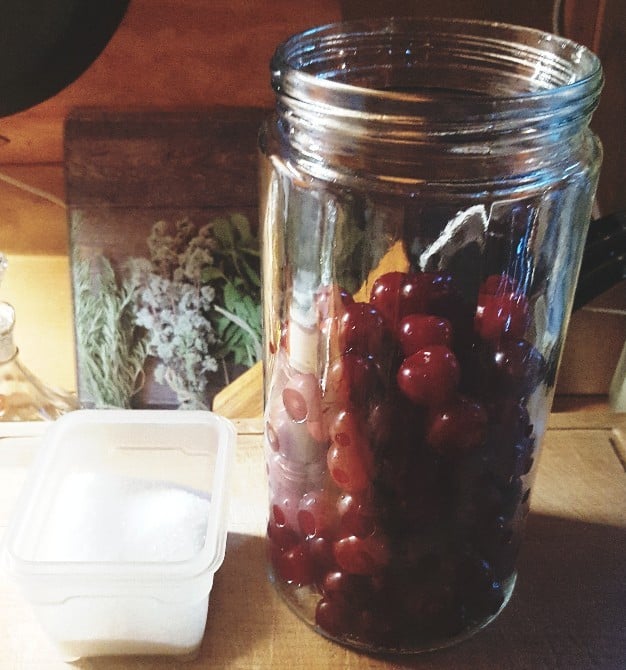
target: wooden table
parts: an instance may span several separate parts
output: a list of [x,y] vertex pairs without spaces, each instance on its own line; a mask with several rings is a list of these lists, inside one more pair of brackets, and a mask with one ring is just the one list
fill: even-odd
[[[266,578],[264,539],[267,495],[261,441],[262,419],[234,419],[239,433],[226,559],[216,576],[211,598],[206,632],[198,659],[185,661],[168,658],[99,658],[78,660],[73,666],[90,670],[201,669],[327,668],[336,669],[496,670],[585,669],[616,670],[626,668],[626,552],[626,415],[612,415],[602,403],[579,402],[579,407],[552,415],[536,480],[517,589],[508,607],[492,625],[462,645],[447,650],[413,657],[374,658],[327,641],[304,625],[280,600]],[[28,605],[4,574],[0,578],[0,670],[55,670],[67,667],[38,628]],[[0,529],[1,533],[38,444],[31,437],[0,438]]]

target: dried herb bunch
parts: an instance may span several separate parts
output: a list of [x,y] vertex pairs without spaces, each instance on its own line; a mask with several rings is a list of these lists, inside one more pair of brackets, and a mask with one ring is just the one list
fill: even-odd
[[88,403],[100,407],[114,406],[126,408],[130,407],[132,397],[140,389],[143,382],[143,369],[147,353],[144,331],[135,322],[135,295],[137,287],[130,278],[118,279],[110,261],[102,255],[84,259],[76,251],[73,255],[73,273],[76,335],[78,343],[77,359],[81,385],[81,394]]

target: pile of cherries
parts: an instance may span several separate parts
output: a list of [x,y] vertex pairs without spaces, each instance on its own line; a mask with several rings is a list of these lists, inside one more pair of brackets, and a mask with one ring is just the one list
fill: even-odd
[[528,501],[527,476],[533,464],[534,435],[525,403],[545,375],[543,356],[524,338],[530,320],[528,300],[508,275],[489,276],[481,285],[475,305],[463,298],[451,274],[391,271],[375,280],[368,302],[357,302],[338,286],[325,287],[316,294],[318,360],[326,361],[320,374],[294,369],[290,355],[291,339],[300,335],[286,323],[276,356],[266,424],[266,451],[270,489],[269,548],[273,573],[285,592],[306,590],[315,600],[314,622],[326,635],[368,648],[409,650],[436,645],[479,626],[500,610],[514,577],[514,564]]

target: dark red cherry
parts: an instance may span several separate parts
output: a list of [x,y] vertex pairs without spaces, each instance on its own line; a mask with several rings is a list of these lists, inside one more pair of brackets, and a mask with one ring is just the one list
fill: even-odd
[[509,294],[518,292],[518,285],[516,281],[504,272],[503,274],[496,274],[488,276],[482,283],[479,290],[479,294],[498,295]]
[[295,422],[314,421],[319,421],[321,411],[320,409],[321,393],[318,381],[316,376],[310,373],[297,373],[288,380],[282,393],[282,397],[285,408],[290,416]]
[[425,311],[425,296],[422,275],[417,273],[389,272],[378,277],[371,288],[370,301],[383,316],[390,331],[395,331],[400,320],[408,314]]
[[334,637],[340,638],[354,632],[355,624],[355,614],[354,609],[350,607],[343,601],[335,600],[327,598],[323,598],[317,602],[315,613],[315,622],[318,627],[328,634]]
[[504,596],[502,587],[491,566],[486,560],[475,557],[464,557],[460,563],[458,571],[458,589],[460,597],[467,611],[470,616],[483,616],[495,614],[503,604]]
[[341,410],[333,422],[329,432],[331,444],[327,453],[327,463],[330,475],[339,488],[348,492],[359,492],[367,488],[373,476],[374,466],[373,455],[371,451],[369,442],[357,414],[346,410]]
[[324,405],[331,404],[341,407],[363,404],[375,394],[378,384],[378,374],[377,369],[372,360],[355,352],[349,352],[342,355],[333,362],[328,369],[324,386],[323,401]]
[[505,335],[519,338],[523,336],[530,322],[529,308],[527,299],[524,295],[511,292],[499,295],[494,295],[483,293],[479,295],[474,322],[474,327],[477,334],[483,339],[490,342],[496,342]]
[[373,306],[367,303],[360,302],[347,305],[344,313],[339,321],[339,335],[344,351],[353,351],[363,356],[369,356],[376,357],[382,355],[385,349],[385,338],[384,321],[380,312]]
[[308,548],[305,542],[301,542],[296,546],[286,550],[280,554],[275,558],[275,567],[281,579],[287,583],[302,586],[313,583],[315,576],[314,564],[309,554]]
[[450,304],[460,298],[461,294],[452,275],[445,272],[424,272],[422,276],[423,278],[425,301],[425,307],[423,311],[432,314],[442,315],[442,309],[447,308]]
[[328,451],[327,462],[330,475],[337,486],[341,489],[348,492],[359,492],[364,490],[370,485],[373,475],[373,461],[370,453],[361,451],[352,444],[344,444],[332,442]]
[[445,454],[464,453],[478,448],[484,445],[486,438],[488,416],[486,411],[481,404],[468,398],[459,396],[449,404],[434,411],[430,418],[427,433],[427,443],[438,453]]
[[337,509],[339,520],[339,526],[340,532],[344,535],[353,535],[363,538],[373,533],[376,528],[376,509],[370,493],[367,491],[360,493],[343,493],[337,501]]
[[270,507],[270,522],[278,528],[282,528],[286,527],[296,531],[298,530],[297,516],[298,504],[300,497],[296,492],[291,493],[286,491],[277,490],[273,492]]
[[408,357],[419,350],[432,345],[442,345],[452,348],[452,328],[450,323],[447,319],[433,315],[419,314],[415,313],[404,317],[400,322],[398,333],[398,339],[404,356]]
[[272,450],[280,454],[286,462],[304,464],[319,461],[325,455],[327,434],[318,423],[312,422],[296,423],[283,406],[270,411],[269,419],[266,425],[266,435],[268,444]]
[[405,396],[417,405],[438,406],[449,400],[458,386],[460,378],[460,367],[454,354],[448,347],[441,345],[435,345],[418,351],[405,359],[398,370],[397,377],[398,386]]
[[527,341],[523,339],[505,338],[496,347],[492,358],[495,374],[495,382],[501,390],[510,393],[519,398],[529,395],[535,389],[545,376],[546,370],[545,361],[540,352]]
[[295,547],[299,543],[300,539],[297,533],[291,528],[285,525],[279,526],[273,520],[269,520],[267,528],[267,535],[272,545],[281,551]]
[[337,522],[336,510],[337,496],[335,490],[323,489],[316,489],[316,490],[305,493],[301,499],[298,506],[297,518],[299,527],[304,536],[311,537],[332,534]]
[[311,560],[312,560],[317,580],[321,579],[325,573],[333,569],[336,565],[333,550],[333,540],[327,537],[320,535],[315,535],[306,538],[306,542]]
[[353,608],[361,607],[371,599],[374,588],[371,579],[367,576],[350,573],[339,569],[335,569],[330,571],[324,575],[320,585],[320,589],[325,598],[338,602],[342,602]]
[[389,563],[391,556],[389,541],[384,535],[373,534],[363,538],[352,535],[342,538],[335,543],[333,548],[336,561],[339,566],[348,573],[359,575],[373,575],[378,572]]

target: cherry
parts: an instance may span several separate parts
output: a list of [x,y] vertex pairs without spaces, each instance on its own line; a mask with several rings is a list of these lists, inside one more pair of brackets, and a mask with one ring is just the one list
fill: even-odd
[[285,408],[290,417],[297,423],[301,423],[305,421],[319,421],[321,412],[320,405],[321,394],[319,384],[316,376],[311,373],[295,373],[287,382],[282,392],[282,397]]
[[434,345],[423,349],[419,350],[404,360],[397,373],[397,384],[401,391],[414,403],[420,405],[434,406],[441,405],[449,399],[457,388],[460,378],[460,367],[454,354],[448,347],[441,345]]
[[275,492],[270,503],[270,523],[277,528],[281,529],[286,527],[291,529],[296,532],[298,528],[297,516],[299,496],[294,494]]
[[432,345],[442,345],[452,348],[452,328],[450,323],[447,319],[433,315],[419,314],[411,314],[401,319],[398,331],[398,339],[404,356],[408,357],[419,350]]
[[367,488],[373,476],[374,462],[368,439],[364,434],[357,416],[351,411],[341,410],[332,424],[330,431],[331,444],[327,454],[327,464],[331,477],[342,490],[350,492],[358,492]]
[[379,356],[383,354],[385,349],[385,338],[384,321],[380,312],[373,306],[367,303],[358,302],[346,306],[345,311],[339,322],[339,335],[344,351],[353,351],[364,356]]
[[424,311],[430,314],[439,314],[453,303],[459,300],[461,294],[451,274],[444,272],[424,272],[422,276],[423,278],[423,289],[425,301]]
[[435,411],[430,418],[427,435],[427,442],[437,453],[446,454],[463,453],[479,448],[485,443],[488,417],[485,408],[479,403],[464,397],[459,396],[451,403]]
[[321,535],[316,535],[305,538],[310,557],[313,562],[314,569],[316,576],[316,580],[321,579],[325,573],[331,570],[335,567],[335,562],[333,550],[333,540]]
[[323,398],[324,404],[343,406],[363,404],[373,396],[378,384],[378,375],[377,368],[370,359],[354,352],[348,352],[336,359],[329,367],[326,377]]
[[400,319],[411,313],[425,311],[425,298],[422,274],[398,272],[389,272],[378,277],[373,284],[370,296],[370,301],[383,316],[390,331],[394,332]]
[[373,575],[378,572],[390,562],[391,554],[388,539],[381,534],[373,534],[363,538],[352,535],[342,538],[335,542],[333,548],[336,561],[341,568],[349,573],[359,575]]
[[307,585],[314,582],[315,574],[313,561],[311,560],[306,543],[302,542],[291,548],[287,549],[274,558],[274,562],[277,572],[281,579],[290,584],[301,586]]
[[399,418],[396,406],[390,402],[384,401],[379,401],[371,405],[367,418],[367,428],[373,445],[379,446],[396,439],[397,435]]
[[337,502],[337,510],[339,518],[339,522],[340,532],[345,535],[354,535],[361,538],[365,537],[373,533],[376,528],[376,510],[370,493],[366,492],[360,493],[343,493],[339,498]]
[[535,444],[527,410],[521,405],[514,402],[505,407],[499,417],[490,424],[487,435],[487,455],[489,472],[505,483],[529,473],[533,464],[533,455]]
[[473,325],[475,310],[475,305],[468,303],[451,275],[444,273],[428,273],[424,273],[425,289],[427,298],[425,312],[430,315],[434,315],[447,319],[451,326],[454,336],[454,343],[456,352],[464,350],[473,333]]
[[451,615],[453,603],[453,589],[447,578],[441,575],[436,571],[432,574],[424,574],[422,571],[401,575],[398,589],[403,608],[414,626],[416,621],[420,627],[429,630],[441,627]]
[[496,274],[488,276],[481,285],[479,290],[479,294],[496,295],[501,295],[505,294],[518,293],[518,285],[515,280],[505,273],[501,274]]
[[371,601],[374,589],[371,578],[368,576],[350,573],[340,569],[334,569],[325,574],[320,584],[320,589],[324,597],[335,602],[344,602],[348,607],[357,608],[363,607],[368,601]]
[[388,600],[380,599],[379,601],[358,613],[358,621],[357,626],[360,637],[366,640],[371,647],[378,647],[382,650],[396,649],[401,646],[400,637],[400,627],[407,622],[401,618],[403,613],[398,611],[395,600]]
[[354,631],[355,623],[355,611],[343,601],[334,600],[326,598],[322,598],[316,605],[315,616],[315,622],[318,627],[330,635],[339,638],[346,636]]
[[272,422],[266,420],[265,428],[266,442],[274,452],[279,452],[279,436],[277,428]]
[[267,527],[267,536],[274,547],[281,551],[295,547],[299,543],[300,539],[297,533],[293,529],[286,525],[278,526],[274,520],[269,520]]
[[350,444],[344,444],[332,443],[328,451],[327,462],[330,474],[335,483],[342,489],[349,492],[357,492],[365,490],[371,482],[373,465],[369,457]]
[[527,341],[523,339],[506,338],[498,344],[493,354],[493,361],[495,376],[494,381],[500,389],[517,397],[525,397],[532,393],[545,375],[546,369],[545,361],[538,350]]
[[270,448],[281,455],[286,461],[303,464],[319,461],[324,455],[326,447],[321,441],[326,439],[326,433],[319,427],[314,438],[311,434],[312,428],[316,428],[320,424],[296,423],[284,407],[272,412],[266,424],[266,434],[267,442]]
[[481,617],[497,613],[504,601],[501,583],[496,580],[495,574],[491,566],[486,560],[472,556],[463,556],[459,564],[457,582],[459,595],[470,617]]
[[530,322],[529,308],[527,299],[524,295],[511,292],[503,294],[494,295],[485,293],[479,294],[479,297],[474,320],[474,327],[476,331],[484,340],[492,342],[497,341],[505,335],[522,338]]
[[300,530],[306,537],[325,536],[332,533],[337,523],[336,510],[336,505],[337,497],[336,492],[326,489],[318,489],[304,494],[298,505],[297,518]]
[[352,295],[340,286],[335,284],[321,287],[315,294],[314,299],[318,315],[318,319],[320,322],[330,317],[342,315],[346,306],[354,302]]

